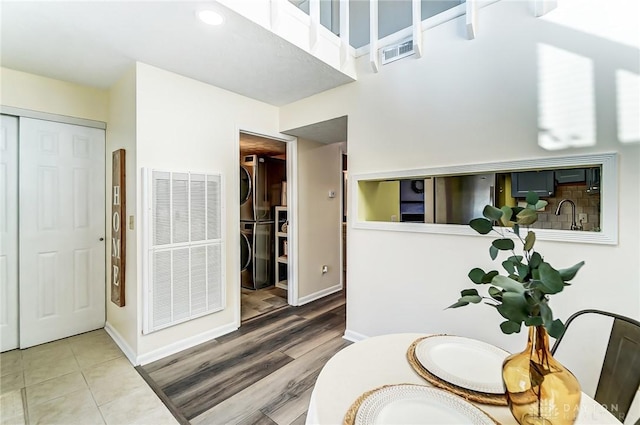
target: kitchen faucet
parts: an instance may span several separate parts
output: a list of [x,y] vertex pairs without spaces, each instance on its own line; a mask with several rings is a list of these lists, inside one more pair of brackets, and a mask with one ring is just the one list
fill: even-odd
[[576,223],[576,207],[575,203],[571,200],[567,199],[562,199],[559,203],[555,212],[555,215],[560,215],[561,208],[564,203],[567,202],[571,205],[572,211],[572,219],[571,230],[582,230],[582,226],[578,226]]

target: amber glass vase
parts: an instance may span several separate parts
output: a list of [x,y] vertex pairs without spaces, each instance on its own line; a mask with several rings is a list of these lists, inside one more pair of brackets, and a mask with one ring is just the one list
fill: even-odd
[[581,388],[575,376],[567,369],[552,357],[549,345],[548,334],[543,326],[530,326],[526,349],[520,353],[511,355],[504,360],[502,372],[503,380],[510,409],[517,422],[522,425],[526,424],[565,425],[573,424],[578,413],[581,395]]

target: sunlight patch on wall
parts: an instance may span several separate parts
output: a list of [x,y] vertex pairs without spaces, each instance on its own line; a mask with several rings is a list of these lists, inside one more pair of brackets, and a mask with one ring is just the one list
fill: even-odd
[[556,150],[574,147],[585,147],[595,145],[595,115],[594,76],[592,60],[583,56],[545,44],[538,44],[537,54],[538,64],[538,144],[543,148],[549,150]]
[[618,123],[618,138],[621,143],[640,143],[640,75],[632,72],[621,70],[617,70],[616,75],[617,103]]
[[608,0],[604,3],[600,0],[562,0],[555,10],[540,18],[569,28],[628,46],[640,47],[640,34],[637,21],[640,14],[640,3],[636,0]]

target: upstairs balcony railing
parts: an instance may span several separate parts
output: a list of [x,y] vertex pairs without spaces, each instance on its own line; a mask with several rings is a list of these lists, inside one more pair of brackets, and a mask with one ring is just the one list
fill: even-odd
[[[374,71],[378,72],[381,64],[402,57],[413,55],[418,58],[422,56],[422,41],[425,30],[465,15],[464,25],[467,38],[474,39],[477,35],[477,17],[479,9],[500,0],[255,0],[251,2],[238,2],[234,0],[217,0],[266,27],[275,33],[353,78],[357,79],[354,62],[355,58],[367,55]],[[558,0],[518,0],[529,2],[534,16],[541,16],[556,7]]]

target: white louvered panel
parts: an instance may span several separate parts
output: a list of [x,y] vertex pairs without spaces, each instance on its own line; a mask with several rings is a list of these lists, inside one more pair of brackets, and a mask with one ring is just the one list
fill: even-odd
[[149,273],[146,284],[148,289],[145,294],[146,309],[148,313],[144,328],[145,333],[157,330],[220,310],[224,304],[222,246],[222,176],[199,173],[184,173],[152,171],[146,195],[149,214],[145,223],[145,230],[151,237],[147,251],[148,255]]
[[205,246],[199,246],[191,249],[191,311],[192,315],[198,315],[207,312],[207,294],[206,263],[207,259]]
[[220,244],[214,244],[207,246],[207,281],[208,297],[207,304],[209,310],[214,310],[221,309],[223,304],[222,301],[222,253]]
[[220,190],[221,184],[221,180],[220,176],[212,175],[207,175],[207,223],[208,239],[221,239],[221,194]]
[[158,328],[171,323],[172,318],[171,305],[171,251],[161,251],[153,253],[153,280],[152,284],[153,302],[153,313],[152,322],[153,328]]
[[182,321],[190,316],[190,278],[189,255],[189,248],[182,248],[173,250],[172,267],[173,265],[172,273],[173,311],[173,316],[172,321]]
[[152,190],[153,196],[152,208],[153,208],[152,214],[153,228],[153,245],[162,245],[170,243],[170,221],[171,217],[170,208],[170,173],[153,171],[153,186]]
[[205,180],[206,176],[202,174],[191,174],[190,185],[190,206],[191,224],[190,228],[191,236],[191,242],[196,242],[206,240],[206,193]]
[[173,173],[171,185],[172,191],[172,232],[173,236],[172,243],[178,243],[189,242],[189,175],[184,173]]

